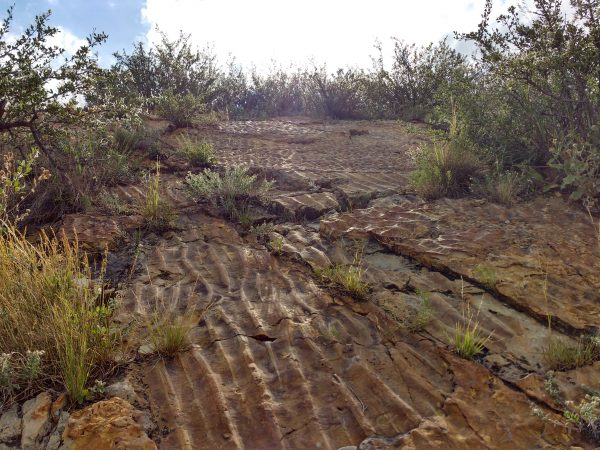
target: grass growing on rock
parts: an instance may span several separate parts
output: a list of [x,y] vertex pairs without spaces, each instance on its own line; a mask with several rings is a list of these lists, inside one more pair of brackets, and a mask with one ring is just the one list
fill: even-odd
[[484,336],[479,328],[479,322],[470,318],[465,324],[457,323],[455,326],[454,333],[451,340],[451,344],[458,355],[466,359],[472,359],[479,354],[482,353],[491,336]]
[[557,338],[553,338],[549,339],[548,344],[543,350],[543,358],[548,368],[554,370],[568,370],[591,364],[600,357],[600,346],[595,338],[591,337],[586,337],[579,339],[574,345],[563,339]]
[[146,180],[146,190],[144,202],[141,211],[147,229],[158,232],[168,229],[172,226],[174,218],[174,214],[172,210],[162,197],[160,191],[161,182],[160,181],[160,166],[157,161],[155,173]]
[[484,166],[476,154],[474,146],[463,133],[458,120],[456,111],[453,111],[448,140],[436,141],[419,149],[414,156],[417,168],[411,175],[412,183],[418,194],[426,199],[430,200],[448,196],[453,198],[469,191],[473,179],[482,174]]
[[249,209],[252,203],[261,203],[266,201],[273,187],[273,183],[265,180],[259,181],[255,175],[250,175],[245,167],[237,166],[225,169],[222,173],[208,169],[198,174],[187,173],[186,182],[191,195],[198,200],[206,200],[226,213],[230,220],[239,221],[248,217]]
[[216,155],[212,143],[205,141],[200,141],[200,142],[192,140],[189,135],[185,134],[180,136],[177,140],[180,152],[192,165],[199,166],[204,166],[212,164],[216,162]]
[[149,322],[148,327],[149,338],[153,351],[161,356],[172,357],[179,353],[186,351],[190,346],[189,334],[194,325],[193,321],[181,316],[176,316],[168,314],[164,315],[155,314]]
[[360,300],[365,299],[370,291],[370,286],[364,279],[365,269],[361,267],[360,263],[355,261],[354,263],[349,265],[335,264],[325,268],[315,270],[315,273],[322,282],[332,287],[339,289],[353,297]]
[[65,239],[55,239],[42,234],[39,244],[33,244],[11,226],[5,224],[0,239],[0,391],[5,400],[20,399],[47,387],[59,385],[67,391],[72,401],[80,403],[88,397],[87,385],[92,377],[97,377],[102,368],[111,363],[116,341],[116,335],[111,328],[110,319],[113,307],[103,299],[101,285],[93,282],[92,269],[85,255],[80,252],[77,243],[72,244]]

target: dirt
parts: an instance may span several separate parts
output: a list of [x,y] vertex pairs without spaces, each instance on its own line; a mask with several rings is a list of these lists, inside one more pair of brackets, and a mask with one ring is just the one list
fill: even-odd
[[[204,205],[194,204],[185,194],[183,179],[191,168],[173,152],[180,129],[164,136],[163,190],[178,215],[174,228],[165,232],[135,237],[136,216],[110,216],[100,212],[65,219],[65,226],[76,230],[80,241],[92,248],[109,244],[122,259],[132,255],[118,250],[137,244],[134,264],[119,289],[124,301],[116,319],[125,325],[167,311],[193,321],[192,348],[172,358],[145,359],[128,369],[158,426],[152,437],[159,449],[337,449],[348,445],[360,448],[469,449],[594,448],[574,428],[560,425],[564,404],[553,399],[544,388],[548,372],[542,351],[552,335],[574,343],[581,333],[597,333],[600,326],[600,244],[597,232],[586,213],[556,197],[540,197],[508,208],[481,200],[467,199],[424,203],[413,194],[407,179],[412,168],[409,152],[424,141],[414,127],[395,122],[350,122],[324,123],[298,118],[253,122],[233,122],[186,131],[193,137],[213,142],[221,165],[245,164],[256,174],[276,181],[276,190],[267,215],[276,219],[271,238],[281,239],[281,255]],[[372,291],[364,302],[322,284],[313,272],[332,263],[350,263],[359,256]],[[489,339],[484,352],[472,361],[458,357],[448,343],[456,325],[470,315]],[[578,400],[591,390],[600,390],[600,368],[598,364],[552,375],[565,399]],[[422,330],[410,331],[401,322],[417,309],[425,297],[431,302],[432,317]],[[115,187],[114,193],[131,204],[144,197],[144,189],[140,185]],[[532,405],[545,411],[545,421],[533,413]],[[166,123],[154,121],[151,126],[164,130]]]

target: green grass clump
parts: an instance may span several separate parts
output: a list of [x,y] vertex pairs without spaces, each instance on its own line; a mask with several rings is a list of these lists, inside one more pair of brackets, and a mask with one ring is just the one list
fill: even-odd
[[148,324],[148,330],[150,342],[154,352],[162,356],[172,357],[179,353],[186,351],[190,346],[189,334],[194,325],[192,321],[181,316],[163,315],[156,314]]
[[476,269],[472,272],[477,280],[478,281],[487,287],[491,289],[495,288],[498,281],[496,270],[492,267],[480,265],[475,268]]
[[168,229],[172,226],[174,217],[173,211],[167,203],[162,199],[160,191],[160,167],[157,161],[155,174],[150,176],[146,183],[146,187],[145,198],[141,210],[141,215],[143,216],[146,228],[152,231],[160,232]]
[[415,157],[417,168],[411,175],[412,183],[418,194],[429,200],[448,196],[453,197],[459,196],[469,191],[473,179],[481,175],[484,166],[476,154],[475,147],[463,133],[458,118],[458,113],[454,111],[452,117],[448,139],[443,141],[435,141],[423,147],[416,152]]
[[216,162],[216,155],[212,143],[205,141],[198,142],[191,139],[189,135],[182,135],[177,140],[180,152],[192,165],[199,166],[204,166],[212,164]]
[[421,149],[417,157],[417,169],[411,174],[411,181],[418,194],[424,198],[430,200],[448,196],[455,197],[468,192],[472,179],[481,172],[482,164],[472,151],[458,144],[448,140],[448,142],[435,142]]
[[10,225],[4,223],[0,242],[0,393],[5,400],[18,400],[50,387],[66,390],[72,401],[80,403],[89,397],[87,387],[91,378],[99,378],[103,368],[112,364],[117,338],[110,321],[113,306],[105,301],[99,284],[93,282],[92,270],[85,255],[80,252],[77,243],[70,243],[66,238],[58,239],[41,234],[39,243],[33,244]]
[[268,246],[271,252],[275,255],[282,255],[283,253],[284,240],[282,236],[278,235],[277,235],[270,240]]
[[335,264],[323,269],[316,270],[316,274],[323,282],[341,290],[358,299],[364,299],[370,291],[370,286],[364,279],[365,270],[357,262],[350,265]]
[[206,168],[203,173],[196,174],[188,173],[186,182],[191,195],[196,198],[206,200],[223,210],[231,220],[239,221],[243,219],[247,220],[249,208],[252,203],[262,203],[267,199],[274,184],[266,180],[258,181],[256,175],[250,175],[244,167],[236,166],[228,169],[221,173]]
[[567,370],[591,364],[600,357],[600,348],[594,338],[583,338],[578,340],[576,344],[572,344],[563,339],[557,338],[550,338],[548,344],[543,350],[543,358],[548,368],[552,370]]
[[482,353],[491,336],[490,334],[486,337],[481,334],[478,321],[473,321],[471,317],[466,324],[457,323],[455,326],[454,333],[451,339],[451,344],[458,355],[466,359],[472,359],[479,354]]

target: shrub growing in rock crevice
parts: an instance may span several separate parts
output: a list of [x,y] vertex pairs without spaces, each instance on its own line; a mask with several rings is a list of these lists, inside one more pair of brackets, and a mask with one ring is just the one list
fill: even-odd
[[264,203],[273,187],[273,183],[266,180],[259,181],[255,175],[250,175],[245,167],[236,166],[227,168],[222,172],[207,169],[198,174],[187,173],[186,182],[192,196],[199,200],[206,200],[223,210],[231,220],[243,221],[247,220],[250,204],[255,203]]

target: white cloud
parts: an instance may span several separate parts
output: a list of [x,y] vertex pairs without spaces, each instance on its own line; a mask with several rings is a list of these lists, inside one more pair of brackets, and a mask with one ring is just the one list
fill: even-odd
[[348,65],[369,66],[374,42],[377,38],[391,51],[389,38],[393,36],[420,44],[436,41],[454,31],[471,31],[476,29],[485,1],[481,0],[345,0],[147,0],[141,14],[150,26],[147,38],[150,43],[157,41],[156,25],[170,37],[175,37],[180,30],[191,34],[195,43],[201,47],[211,42],[220,55],[232,54],[245,65],[252,63],[265,66],[273,59],[285,64],[292,62],[303,64],[313,57],[317,63],[326,62],[330,68]]
[[60,26],[57,26],[58,32],[48,40],[48,43],[65,49],[66,53],[70,55],[74,54],[80,47],[87,44],[86,40],[78,37],[72,33],[68,30]]

